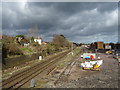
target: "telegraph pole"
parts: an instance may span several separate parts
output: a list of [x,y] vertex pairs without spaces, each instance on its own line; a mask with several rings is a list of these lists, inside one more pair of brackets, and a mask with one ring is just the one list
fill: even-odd
[[71,46],[72,52],[71,52],[73,56],[73,42]]

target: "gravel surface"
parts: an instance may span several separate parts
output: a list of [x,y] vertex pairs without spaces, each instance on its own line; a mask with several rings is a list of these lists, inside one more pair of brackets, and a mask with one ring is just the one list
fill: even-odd
[[[115,58],[114,60],[111,55],[100,54],[97,56],[100,56],[103,61],[102,67],[101,65],[100,68],[102,70],[98,71],[85,71],[81,69],[81,71],[78,70],[78,72],[76,72],[78,76],[75,78],[71,79],[67,82],[62,82],[62,81],[55,86],[56,85],[48,85],[50,84],[45,85],[45,88],[118,88],[118,62]],[[74,74],[76,73],[71,73],[71,75]],[[84,74],[82,76],[82,73],[86,73]],[[97,72],[99,73],[96,73]]]

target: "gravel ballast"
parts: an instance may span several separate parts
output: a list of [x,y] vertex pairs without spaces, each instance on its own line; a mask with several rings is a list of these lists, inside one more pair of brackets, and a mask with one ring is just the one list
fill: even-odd
[[[100,67],[100,71],[95,71],[85,70],[85,71],[81,69],[81,68],[77,66],[77,64],[74,66],[70,75],[68,78],[70,78],[69,81],[66,82],[62,81],[60,82],[56,85],[48,85],[50,84],[45,85],[45,88],[118,88],[118,60],[117,60],[113,58],[112,57],[111,55],[99,54],[97,55],[100,56],[103,61],[103,63]],[[77,59],[75,60],[79,60],[81,59]],[[80,58],[79,56],[78,58]],[[72,77],[74,78],[71,78]]]

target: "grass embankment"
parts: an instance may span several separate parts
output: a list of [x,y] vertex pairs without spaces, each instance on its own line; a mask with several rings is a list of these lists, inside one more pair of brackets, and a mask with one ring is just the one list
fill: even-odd
[[20,48],[21,51],[24,52],[25,55],[30,55],[35,53],[29,48],[27,47],[23,48]]
[[[31,55],[35,53],[30,49],[32,48],[26,47],[22,47],[24,48],[19,48],[23,53],[25,55]],[[18,57],[23,55],[8,55],[8,58],[13,58]]]
[[[19,66],[14,66],[17,67],[18,69],[10,68],[8,69],[2,73],[2,76],[0,78],[5,78],[9,76],[12,74],[16,73],[15,73],[20,71],[26,68],[32,67],[35,64],[40,62],[44,62],[44,60],[48,60],[49,58],[51,58],[55,56],[55,54],[49,55],[48,56],[44,58],[44,60],[41,60],[41,61],[37,59],[33,61],[29,61],[22,65],[19,65]],[[56,53],[56,55],[59,54],[63,53],[64,51]],[[28,49],[22,49],[28,51]],[[66,51],[66,50],[65,50]],[[20,56],[20,55],[19,56]],[[16,56],[17,57],[17,56]],[[12,58],[12,57],[11,57]],[[29,63],[29,64],[28,64]]]

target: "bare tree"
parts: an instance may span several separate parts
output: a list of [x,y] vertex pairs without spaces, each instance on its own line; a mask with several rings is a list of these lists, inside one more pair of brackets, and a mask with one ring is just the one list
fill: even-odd
[[66,39],[67,38],[62,35],[54,35],[54,37],[52,41],[52,45],[53,43],[57,48],[64,47],[70,47],[71,43],[70,45],[70,42]]
[[34,37],[35,38],[39,37],[39,32],[38,25],[33,26],[35,27],[29,29],[28,32],[28,37]]

